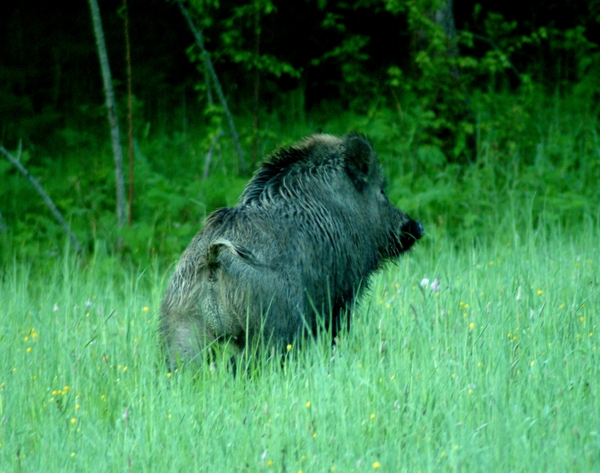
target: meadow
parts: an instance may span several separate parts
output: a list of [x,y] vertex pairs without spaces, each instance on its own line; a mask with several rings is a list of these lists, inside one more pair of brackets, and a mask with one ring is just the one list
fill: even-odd
[[[90,252],[77,257],[48,219],[33,216],[31,201],[18,198],[29,190],[12,175],[4,189],[5,203],[27,216],[1,237],[0,266],[0,471],[224,471],[324,472],[369,471],[409,472],[458,471],[600,471],[600,366],[598,348],[600,313],[600,227],[596,123],[584,112],[544,104],[515,105],[509,97],[501,111],[489,106],[478,120],[478,154],[475,162],[463,165],[440,163],[434,149],[410,147],[411,119],[398,124],[385,110],[365,117],[344,116],[326,128],[339,133],[355,127],[372,136],[390,180],[389,199],[425,224],[427,234],[410,253],[377,275],[354,313],[352,330],[342,334],[334,348],[322,337],[301,350],[291,346],[284,364],[263,358],[234,377],[223,359],[197,370],[168,372],[156,338],[160,303],[173,263],[198,227],[202,214],[237,197],[244,180],[215,176],[203,182],[197,156],[183,152],[177,166],[160,168],[158,157],[194,147],[168,141],[140,143],[138,224],[123,234],[125,253],[110,252],[112,216],[108,197],[86,191],[83,171],[59,161],[48,167],[72,186],[46,181],[49,189],[68,198],[75,188],[82,198],[68,217]],[[303,122],[303,128],[273,133],[287,137],[305,135],[314,124]],[[185,183],[175,169],[190,171]],[[208,194],[202,192],[213,182],[221,183]],[[99,169],[94,156],[89,167],[100,175]],[[73,175],[57,172],[63,166]]]
[[274,471],[596,471],[600,465],[598,313],[600,309],[598,223],[572,234],[538,231],[461,247],[434,232],[416,250],[377,276],[368,295],[356,311],[353,328],[333,348],[322,339],[300,352],[292,347],[285,365],[264,360],[259,369],[233,377],[223,362],[196,371],[168,373],[159,352],[156,334],[157,315],[167,273],[154,264],[134,270],[120,267],[102,256],[92,257],[84,266],[67,251],[54,262],[39,266],[14,258],[1,282],[3,356],[0,360],[0,471]]

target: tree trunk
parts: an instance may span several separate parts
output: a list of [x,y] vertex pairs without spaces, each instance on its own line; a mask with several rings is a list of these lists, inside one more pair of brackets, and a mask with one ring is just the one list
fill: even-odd
[[[458,52],[456,40],[456,30],[453,13],[453,4],[452,0],[445,0],[445,2],[436,10],[432,13],[432,20],[442,28],[448,41],[447,46],[447,55],[452,58],[456,57]],[[458,72],[455,68],[451,73],[457,77],[458,77]]]
[[260,39],[261,35],[260,22],[260,6],[255,2],[255,15],[254,19],[255,23],[255,37],[254,52],[256,64],[255,63],[254,78],[254,96],[253,119],[253,133],[252,156],[252,164],[255,165],[258,159],[258,139],[260,94],[260,71],[258,65],[260,54]]
[[190,28],[202,53],[211,78],[213,81],[217,94],[225,113],[231,132],[234,144],[238,155],[240,171],[242,175],[246,175],[246,166],[243,153],[240,144],[239,136],[236,131],[235,126],[219,81],[210,58],[206,49],[205,49],[202,37],[202,31],[196,28],[188,12],[183,5],[181,0],[177,0],[178,5]]
[[131,53],[129,31],[129,17],[127,0],[123,0],[124,25],[124,29],[126,49],[127,83],[128,109],[128,150],[129,172],[128,226],[132,226],[133,212],[134,180],[133,138],[133,114],[132,91],[132,80],[131,57]]
[[90,6],[101,70],[102,75],[108,113],[108,117],[110,125],[115,168],[117,210],[117,217],[118,227],[120,228],[125,224],[126,216],[125,188],[123,170],[123,156],[120,141],[120,136],[115,102],[110,69],[108,59],[99,9],[97,0],[88,0]]

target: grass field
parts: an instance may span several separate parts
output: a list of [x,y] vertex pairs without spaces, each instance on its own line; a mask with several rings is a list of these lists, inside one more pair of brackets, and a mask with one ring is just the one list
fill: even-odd
[[[600,471],[600,366],[598,355],[600,312],[600,239],[598,135],[595,115],[580,107],[561,102],[522,104],[500,96],[478,115],[478,157],[472,164],[444,163],[430,146],[410,146],[418,119],[395,120],[394,113],[385,110],[362,117],[341,116],[324,127],[335,134],[358,128],[373,137],[388,179],[390,200],[425,224],[427,234],[412,252],[377,275],[353,317],[353,328],[332,348],[324,338],[301,350],[292,347],[285,365],[268,360],[234,378],[224,362],[195,371],[168,373],[156,337],[160,302],[175,259],[196,230],[202,216],[216,207],[233,204],[246,179],[218,172],[233,154],[223,149],[218,168],[203,181],[202,129],[185,140],[165,137],[141,143],[142,153],[137,162],[136,222],[119,233],[116,228],[110,183],[111,160],[92,149],[85,161],[77,153],[37,169],[86,247],[96,250],[79,258],[61,247],[64,238],[20,176],[6,174],[6,187],[0,186],[0,205],[11,230],[0,234],[0,472],[158,471],[236,472],[459,471],[529,472]],[[284,137],[289,141],[311,132],[319,122],[301,123],[288,130],[273,118],[272,138],[263,140],[266,154]],[[111,249],[122,236],[125,252],[111,257]]]
[[66,253],[52,262],[17,259],[5,266],[0,283],[1,316],[0,328],[0,471],[195,471],[202,472],[265,471],[295,472],[355,471],[600,471],[600,368],[598,347],[600,306],[599,223],[592,218],[575,231],[502,228],[498,233],[469,244],[459,243],[433,230],[413,252],[375,278],[370,292],[355,313],[353,328],[333,350],[323,339],[301,351],[292,350],[284,367],[269,361],[253,374],[233,377],[222,362],[198,372],[168,373],[159,353],[156,334],[159,305],[170,271],[152,260],[144,267],[131,269],[104,255],[80,262]]

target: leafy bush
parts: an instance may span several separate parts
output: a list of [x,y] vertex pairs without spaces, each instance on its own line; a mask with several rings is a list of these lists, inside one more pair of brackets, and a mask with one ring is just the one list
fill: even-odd
[[[461,241],[484,238],[492,232],[505,232],[509,226],[525,227],[525,222],[574,227],[585,218],[597,218],[597,197],[600,193],[600,163],[598,159],[597,121],[590,106],[577,93],[566,97],[548,96],[536,88],[524,87],[519,94],[497,93],[472,94],[477,152],[471,163],[459,164],[450,162],[441,147],[416,139],[424,126],[421,110],[373,105],[365,115],[351,112],[332,114],[330,107],[307,114],[303,120],[279,110],[263,114],[261,120],[265,131],[259,134],[260,158],[279,145],[292,142],[318,129],[339,134],[354,130],[366,133],[373,141],[389,181],[388,193],[392,201],[424,222],[430,232],[448,235]],[[247,180],[235,176],[236,157],[229,138],[225,135],[214,141],[210,124],[185,133],[162,134],[149,132],[135,147],[134,225],[119,231],[115,226],[114,175],[109,147],[87,137],[76,147],[68,148],[61,159],[50,160],[31,151],[24,153],[22,159],[43,185],[89,251],[105,247],[110,253],[119,248],[134,261],[142,261],[157,255],[170,261],[175,259],[199,229],[205,216],[217,208],[235,204]],[[21,251],[28,246],[55,255],[62,251],[64,235],[30,185],[5,162],[0,161],[0,176],[6,184],[0,187],[0,204],[9,248]],[[251,118],[240,117],[242,140],[248,148],[252,143]],[[212,156],[208,173],[205,179],[206,156],[212,145]]]

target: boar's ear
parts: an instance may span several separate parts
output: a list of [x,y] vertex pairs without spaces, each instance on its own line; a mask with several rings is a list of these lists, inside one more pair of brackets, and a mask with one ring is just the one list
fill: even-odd
[[230,251],[235,255],[241,258],[251,265],[254,261],[254,258],[251,252],[243,247],[223,238],[218,238],[208,245],[206,258],[208,267],[215,270],[220,264],[218,260],[219,255],[224,248]]
[[373,150],[370,144],[365,137],[355,133],[351,133],[346,136],[343,141],[345,148],[345,157],[346,171],[359,191],[362,191],[367,186],[369,171]]

